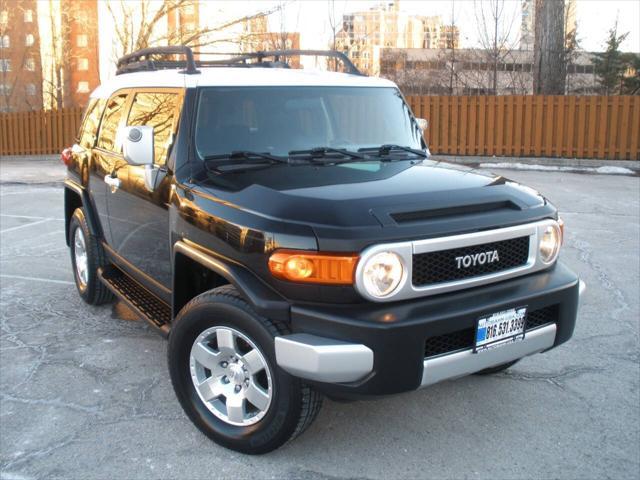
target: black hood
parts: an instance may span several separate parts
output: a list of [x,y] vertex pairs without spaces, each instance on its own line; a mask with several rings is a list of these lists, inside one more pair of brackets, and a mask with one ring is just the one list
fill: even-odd
[[261,217],[259,224],[271,224],[280,232],[293,231],[295,225],[313,229],[319,250],[328,251],[359,251],[370,244],[435,237],[521,224],[557,216],[555,208],[536,191],[500,176],[495,176],[457,165],[432,161],[415,162],[402,161],[389,163],[357,163],[338,166],[279,166],[230,175],[224,174],[205,183],[207,192],[227,207],[236,208],[245,220],[238,219],[241,225],[246,225],[246,215]]
[[390,163],[355,163],[338,166],[300,167],[285,166],[223,175],[211,181],[211,193],[241,209],[280,220],[318,226],[350,228],[389,225],[393,223],[414,222],[439,217],[499,209],[524,210],[544,205],[544,199],[535,191],[499,176],[491,176],[472,169],[451,164],[431,161],[418,162],[402,161]]

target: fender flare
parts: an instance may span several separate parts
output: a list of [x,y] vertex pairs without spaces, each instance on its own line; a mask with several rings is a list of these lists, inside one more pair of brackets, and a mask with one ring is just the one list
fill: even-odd
[[[69,179],[66,179],[64,183],[65,193],[65,220],[66,232],[65,234],[68,238],[68,227],[70,219],[74,212],[67,208],[68,197],[66,192],[71,191],[80,197],[81,204],[85,212],[85,215],[90,232],[94,236],[98,238],[102,238],[102,232],[99,221],[89,194],[84,187]],[[67,237],[67,245],[69,240]]]
[[[280,295],[244,267],[225,261],[203,247],[197,246],[191,242],[187,243],[181,239],[174,243],[173,254],[173,263],[175,266],[175,254],[181,254],[200,264],[225,279],[232,284],[257,313],[271,319],[290,322],[290,304]],[[174,268],[174,283],[176,277]],[[178,315],[174,310],[173,315]],[[175,293],[175,284],[173,289]]]

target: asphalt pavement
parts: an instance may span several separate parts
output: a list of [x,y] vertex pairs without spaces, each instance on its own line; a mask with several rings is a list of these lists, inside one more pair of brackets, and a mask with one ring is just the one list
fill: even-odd
[[517,479],[522,478],[639,478],[640,466],[639,263],[640,241],[640,177],[499,170],[501,174],[541,190],[558,206],[566,223],[566,242],[560,257],[587,283],[573,340],[552,351],[525,359],[505,373],[489,376],[472,376],[445,382],[420,391],[374,401],[343,404],[326,400],[318,419],[305,434],[279,450],[263,456],[246,456],[214,445],[191,424],[175,399],[166,368],[166,342],[120,304],[97,307],[84,305],[73,286],[68,252],[64,239],[62,186],[6,183],[0,186],[0,479],[56,478],[84,479],[181,478],[308,478],[312,479],[387,478]]

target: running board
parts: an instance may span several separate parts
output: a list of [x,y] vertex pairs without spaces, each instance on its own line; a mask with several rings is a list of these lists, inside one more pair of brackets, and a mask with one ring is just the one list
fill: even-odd
[[167,337],[170,331],[171,313],[171,307],[165,303],[147,290],[137,282],[116,267],[111,267],[107,269],[99,269],[98,275],[100,279],[117,297],[123,301],[139,316],[148,322],[164,336]]

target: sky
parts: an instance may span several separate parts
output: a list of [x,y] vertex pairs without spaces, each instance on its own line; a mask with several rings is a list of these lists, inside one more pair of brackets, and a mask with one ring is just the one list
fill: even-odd
[[[301,49],[327,49],[330,43],[331,33],[329,22],[329,5],[333,5],[337,25],[341,24],[342,15],[361,10],[366,10],[387,0],[203,0],[200,9],[201,26],[217,26],[231,20],[262,11],[267,11],[278,5],[285,5],[284,14],[274,13],[269,18],[270,30],[281,31],[281,23],[289,31],[301,31]],[[581,48],[588,51],[602,51],[608,31],[618,18],[618,32],[630,32],[620,49],[627,51],[640,52],[640,0],[576,0],[578,31]],[[401,10],[414,15],[435,16],[440,15],[445,23],[451,23],[452,8],[461,33],[461,47],[468,48],[478,47],[478,29],[476,25],[476,5],[488,6],[491,0],[400,0]],[[114,29],[113,20],[104,1],[98,1],[99,19],[106,28],[100,30],[100,68],[102,79],[114,74]],[[521,16],[521,0],[504,0],[505,18],[511,27],[511,47],[517,49]],[[160,0],[153,0],[155,4],[160,5]]]
[[[608,31],[618,18],[618,32],[630,32],[621,48],[626,51],[640,52],[640,0],[576,0],[578,35],[583,49],[589,51],[602,51]],[[258,1],[233,1],[235,7],[248,12],[279,3],[286,3],[285,20],[288,29],[303,32],[302,48],[325,48],[329,38],[328,11],[328,0],[303,0],[286,2]],[[463,47],[476,47],[479,39],[476,25],[475,0],[401,0],[401,10],[411,13],[428,16],[441,15],[444,22],[450,22],[452,7],[461,32],[461,42]],[[338,19],[344,13],[367,9],[382,2],[369,0],[334,0],[335,10]],[[520,0],[505,0],[505,18],[513,19],[512,35],[515,41],[518,37],[520,22]],[[276,14],[270,20],[272,29],[281,21]]]

